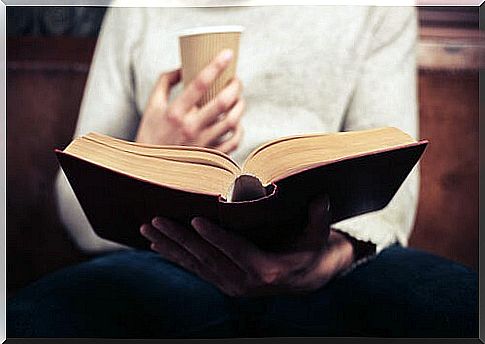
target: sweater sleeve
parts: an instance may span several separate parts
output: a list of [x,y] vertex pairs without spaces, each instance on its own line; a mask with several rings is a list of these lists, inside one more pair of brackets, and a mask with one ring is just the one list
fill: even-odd
[[[415,48],[417,32],[417,25],[415,9],[411,7],[375,9],[375,20],[372,29],[373,38],[366,57],[343,124],[343,130],[347,131],[386,126],[397,127],[416,138],[418,131]],[[417,202],[419,178],[417,165],[409,175],[387,207],[382,210],[354,217],[334,224],[334,228],[346,233],[359,240],[375,244],[377,252],[397,241],[405,247],[414,224]]]
[[[134,87],[132,81],[132,55],[141,34],[142,19],[138,18],[141,14],[139,10],[122,8],[109,8],[105,16],[95,50],[84,93],[74,137],[95,131],[116,137],[130,140],[134,138],[139,119],[136,109],[134,97]],[[118,244],[102,239],[95,234],[82,210],[78,201],[62,170],[58,172],[55,188],[58,212],[63,223],[75,244],[83,251],[87,253],[94,253],[123,248]]]

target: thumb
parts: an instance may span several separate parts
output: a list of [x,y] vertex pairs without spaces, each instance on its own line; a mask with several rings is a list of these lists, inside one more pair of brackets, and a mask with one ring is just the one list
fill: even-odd
[[181,79],[181,68],[167,72],[162,73],[158,79],[151,93],[149,102],[150,106],[157,107],[162,107],[167,104],[171,88],[177,84]]
[[308,208],[308,224],[306,230],[308,235],[313,238],[326,241],[329,235],[330,229],[330,201],[328,195],[318,197],[311,202]]

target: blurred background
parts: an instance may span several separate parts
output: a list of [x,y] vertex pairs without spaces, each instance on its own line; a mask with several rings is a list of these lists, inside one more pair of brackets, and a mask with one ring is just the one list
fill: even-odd
[[[72,138],[85,83],[100,26],[106,9],[101,7],[7,7],[7,295],[11,296],[21,287],[51,271],[89,258],[78,251],[70,241],[56,214],[54,202],[53,185],[58,166],[52,149],[65,147]],[[420,28],[418,48],[420,128],[420,137],[429,139],[431,143],[421,163],[421,186],[418,212],[410,246],[430,251],[478,270],[478,245],[479,127],[479,71],[485,64],[480,57],[485,48],[482,32],[479,28],[479,9],[475,7],[419,7],[418,11]]]
[[41,36],[48,37],[59,36],[82,37],[97,37],[106,8],[102,7],[9,7],[7,10],[7,35],[11,37],[28,36]]

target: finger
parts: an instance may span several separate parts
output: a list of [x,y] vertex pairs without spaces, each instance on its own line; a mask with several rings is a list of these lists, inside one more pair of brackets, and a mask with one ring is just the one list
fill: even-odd
[[157,217],[153,219],[152,224],[155,228],[195,256],[200,262],[206,266],[213,268],[218,262],[221,259],[222,253],[211,248],[200,236],[184,227],[174,222],[164,218]]
[[156,243],[164,239],[159,231],[149,224],[143,224],[140,228],[140,233],[147,239],[153,243]]
[[168,110],[168,118],[176,122],[180,122],[184,116],[197,102],[207,91],[216,78],[227,68],[233,56],[233,52],[229,49],[225,49],[218,54],[189,84],[185,89],[180,96],[175,99]]
[[330,231],[330,202],[328,196],[324,195],[315,199],[308,205],[308,223],[302,236],[298,243],[301,248],[322,247],[326,244]]
[[211,126],[205,129],[201,134],[201,140],[203,145],[208,146],[212,146],[217,145],[222,137],[226,134],[230,132],[235,130],[238,126],[244,112],[245,106],[245,101],[241,98],[234,106],[225,116],[225,117]]
[[233,133],[233,135],[226,141],[215,147],[215,149],[223,152],[227,154],[237,149],[242,139],[244,132],[242,125],[238,125]]
[[220,115],[227,112],[231,110],[236,103],[240,98],[242,91],[243,86],[239,79],[235,78],[217,95],[217,96],[206,104],[200,111],[197,115],[198,115],[194,121],[196,126],[201,129],[212,124],[217,121]]
[[217,274],[226,276],[232,279],[241,279],[242,275],[242,270],[220,251],[202,238],[195,232],[168,219],[157,217],[152,220],[152,225],[162,233],[189,252],[205,267],[213,271]]
[[252,274],[255,273],[253,262],[262,261],[263,256],[260,250],[255,246],[243,238],[234,233],[229,233],[211,222],[210,221],[200,217],[195,217],[191,222],[192,225],[197,232],[207,241],[220,250],[244,271]]
[[179,82],[181,78],[181,68],[168,72],[162,73],[158,79],[152,92],[148,104],[151,106],[158,107],[162,107],[166,105],[170,92],[171,88]]
[[294,246],[300,250],[317,249],[324,247],[328,240],[330,229],[330,219],[329,202],[328,197],[322,196],[313,200],[308,207],[308,220],[306,228]]
[[231,295],[235,293],[233,286],[209,269],[208,269],[199,261],[187,251],[171,240],[166,237],[156,242],[151,244],[151,249],[159,254],[164,258],[169,261],[180,266],[185,269],[195,274],[204,280],[214,285],[220,289],[225,293]]
[[344,254],[340,247],[330,245],[327,249],[322,251],[322,254],[315,265],[311,269],[307,270],[307,273],[302,275],[296,280],[295,286],[304,290],[311,291],[322,287],[331,279],[342,270],[342,255]]
[[327,195],[317,198],[310,203],[308,211],[308,219],[307,232],[322,235],[326,238],[328,237],[330,229],[330,203],[329,199]]
[[[240,94],[239,91],[241,83],[235,78],[219,95],[198,111],[192,111],[186,114],[183,123],[183,132],[186,137],[190,139],[197,138],[202,131],[208,126],[211,125],[217,121],[221,114],[231,110],[231,109],[237,101]],[[199,143],[200,145],[207,146],[208,139]]]
[[155,228],[149,224],[145,224],[141,226],[140,231],[144,236],[152,242],[150,247],[164,258],[180,266],[189,271],[194,273],[203,279],[217,286],[228,294],[236,294],[236,288],[230,283],[228,283],[229,280],[223,278],[202,263],[188,251],[183,248],[176,242],[162,234]]

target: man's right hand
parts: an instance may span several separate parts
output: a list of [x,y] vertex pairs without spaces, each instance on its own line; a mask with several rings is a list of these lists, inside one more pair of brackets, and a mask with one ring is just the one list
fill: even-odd
[[213,99],[203,106],[199,108],[196,104],[209,88],[214,81],[228,66],[232,58],[232,51],[226,49],[217,55],[215,59],[202,70],[198,75],[184,90],[178,97],[169,104],[168,102],[170,91],[181,79],[181,69],[161,74],[154,88],[144,112],[136,137],[136,142],[163,145],[188,145],[214,148],[226,153],[235,150],[241,140],[243,132],[240,120],[245,108],[245,104],[242,98],[242,85],[239,79],[235,78]]

